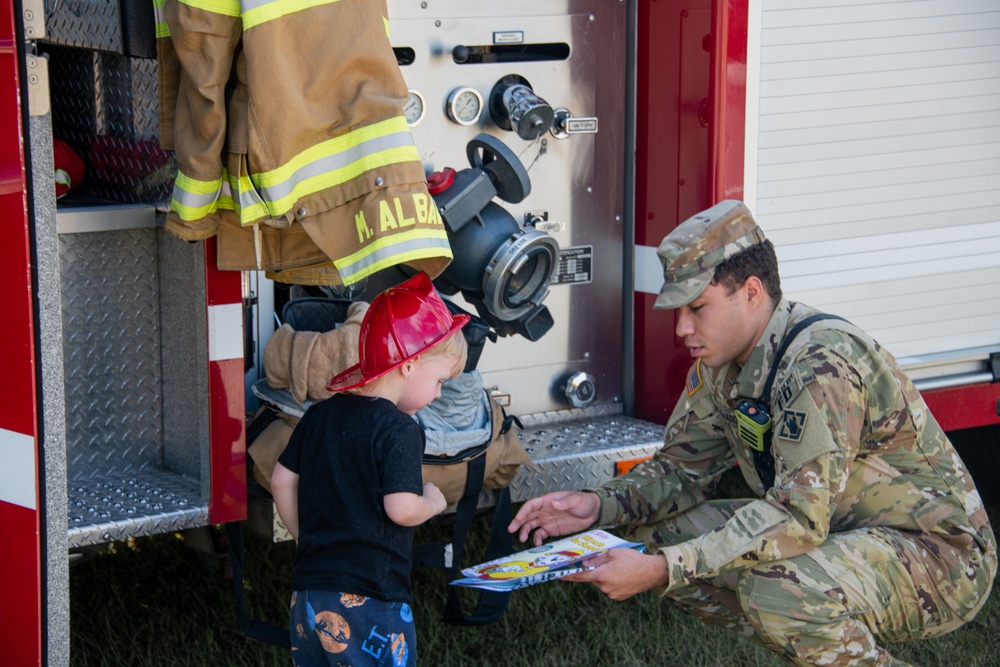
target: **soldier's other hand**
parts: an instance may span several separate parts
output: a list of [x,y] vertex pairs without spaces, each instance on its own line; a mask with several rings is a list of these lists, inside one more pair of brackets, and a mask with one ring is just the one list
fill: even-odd
[[548,537],[575,533],[585,530],[594,524],[599,516],[600,502],[597,495],[589,492],[558,491],[525,501],[507,528],[510,533],[518,532],[518,536],[521,542],[526,542],[533,531],[533,544],[538,547]]
[[648,555],[632,549],[620,548],[608,551],[583,561],[586,566],[596,566],[594,569],[562,577],[562,581],[593,583],[605,594],[612,599],[621,601],[657,586],[666,586],[668,579],[665,557],[659,554]]

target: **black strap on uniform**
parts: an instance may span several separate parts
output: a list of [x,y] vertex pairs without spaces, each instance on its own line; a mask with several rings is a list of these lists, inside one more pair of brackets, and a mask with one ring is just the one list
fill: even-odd
[[[486,456],[482,455],[468,461],[466,488],[456,507],[456,517],[450,543],[440,542],[418,544],[414,546],[413,565],[448,569],[452,578],[459,577],[466,539],[476,514],[484,477]],[[449,586],[443,619],[450,624],[470,626],[488,624],[499,620],[506,608],[511,593],[480,590],[475,612],[467,616],[463,613],[456,586]],[[512,506],[509,487],[505,487],[499,490],[496,503],[493,509],[490,540],[484,559],[486,561],[508,555],[513,552],[512,536],[506,530],[512,518]],[[450,544],[452,552],[450,564],[445,561],[446,550]]]
[[[457,578],[460,574],[466,539],[476,514],[485,474],[486,454],[468,460],[466,485],[463,495],[456,506],[456,518],[450,542],[452,554],[450,566],[445,562],[445,552],[450,543],[438,542],[414,545],[413,565],[449,569],[452,578]],[[484,625],[497,621],[504,614],[511,592],[479,590],[475,611],[467,617],[463,611],[456,586],[449,586],[443,619],[450,624],[467,626]],[[512,519],[512,504],[509,486],[499,489],[493,512],[490,540],[483,562],[513,554],[513,537],[506,529]],[[514,416],[506,416],[499,434],[506,433],[514,422],[520,427],[520,421]]]
[[[758,405],[762,406],[766,413],[770,415],[770,399],[772,387],[780,364],[789,346],[801,331],[817,321],[831,319],[846,321],[839,316],[821,313],[804,318],[793,327],[783,339],[770,370],[760,398],[756,400]],[[775,477],[773,452],[771,450],[771,444],[774,427],[773,420],[771,426],[764,435],[764,445],[762,451],[752,450],[754,466],[758,476],[767,491],[773,486]]]

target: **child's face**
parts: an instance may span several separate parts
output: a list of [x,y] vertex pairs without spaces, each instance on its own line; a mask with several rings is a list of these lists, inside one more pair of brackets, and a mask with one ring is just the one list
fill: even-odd
[[410,373],[405,379],[400,398],[396,406],[406,414],[413,415],[441,395],[441,388],[444,382],[455,377],[457,359],[452,356],[436,356],[429,358],[419,357],[414,361],[414,365]]

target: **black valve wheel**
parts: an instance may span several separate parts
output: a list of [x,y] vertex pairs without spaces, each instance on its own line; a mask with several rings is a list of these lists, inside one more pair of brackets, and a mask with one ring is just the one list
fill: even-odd
[[500,140],[490,134],[482,133],[472,139],[467,145],[467,156],[471,167],[483,169],[489,176],[497,192],[497,196],[504,201],[511,203],[519,203],[530,194],[531,189],[530,178],[523,164],[513,151]]

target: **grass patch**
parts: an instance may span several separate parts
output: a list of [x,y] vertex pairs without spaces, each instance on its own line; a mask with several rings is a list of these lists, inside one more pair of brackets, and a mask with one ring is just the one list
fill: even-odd
[[[416,569],[413,577],[420,663],[437,667],[542,665],[549,667],[592,665],[632,666],[673,664],[697,667],[779,667],[783,662],[754,643],[706,626],[649,593],[623,602],[612,602],[590,585],[555,582],[515,592],[501,621],[485,627],[455,627],[441,621],[446,595],[446,576],[438,570]],[[191,548],[194,536],[163,535],[115,544],[71,568],[71,665],[78,667],[178,667],[291,665],[291,660],[284,650],[244,638],[236,624],[231,580],[226,579],[224,561]],[[942,665],[1000,667],[1000,587],[994,587],[990,600],[973,622],[942,638],[890,647],[898,658],[923,667]],[[248,536],[247,602],[253,617],[284,626],[287,621],[288,587],[293,550],[291,543],[275,544]],[[488,516],[478,517],[467,551],[470,563],[478,559],[487,538]],[[439,538],[447,526],[433,524],[417,530],[421,542]],[[476,593],[463,590],[464,609],[471,611]],[[1000,525],[1000,503],[990,507],[994,526]]]

